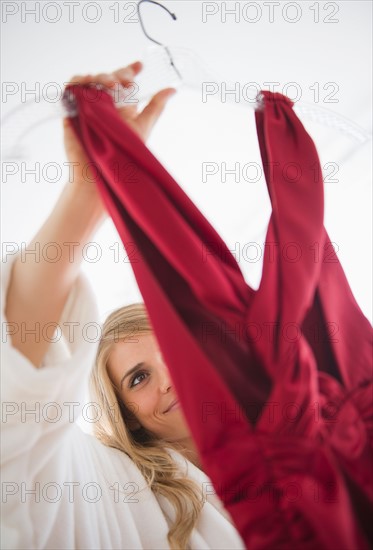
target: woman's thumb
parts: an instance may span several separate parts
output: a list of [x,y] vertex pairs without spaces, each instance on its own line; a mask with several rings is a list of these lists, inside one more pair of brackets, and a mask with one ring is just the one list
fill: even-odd
[[66,118],[63,118],[63,126],[66,131],[68,129],[71,128],[71,123],[69,118],[68,117],[64,117]]
[[150,131],[163,111],[168,100],[176,93],[176,89],[172,88],[167,88],[157,93],[151,100],[138,117],[138,121],[143,128],[147,127],[148,133]]

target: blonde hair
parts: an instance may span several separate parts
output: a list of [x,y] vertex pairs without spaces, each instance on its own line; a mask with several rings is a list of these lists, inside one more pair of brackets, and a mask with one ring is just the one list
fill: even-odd
[[189,539],[203,506],[202,493],[196,482],[182,475],[177,464],[167,450],[167,446],[179,450],[177,444],[156,438],[142,427],[135,431],[131,431],[128,425],[132,414],[123,403],[109,375],[107,367],[111,351],[114,344],[134,335],[148,334],[153,332],[144,304],[137,303],[116,310],[107,318],[104,324],[94,367],[91,374],[90,385],[92,396],[100,408],[101,413],[100,418],[94,425],[94,434],[103,444],[120,450],[127,454],[139,469],[153,492],[161,494],[171,502],[176,512],[175,520],[168,533],[168,541],[171,547],[180,550],[188,548]]

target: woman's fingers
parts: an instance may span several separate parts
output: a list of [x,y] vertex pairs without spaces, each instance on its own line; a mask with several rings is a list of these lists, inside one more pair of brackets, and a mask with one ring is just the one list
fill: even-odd
[[75,75],[67,84],[79,84],[83,85],[92,83],[101,84],[109,87],[118,83],[125,86],[129,84],[138,73],[142,70],[143,66],[141,62],[137,61],[125,67],[119,69],[110,73],[102,73],[95,75],[87,74],[89,75]]
[[137,62],[131,64],[125,67],[120,68],[112,73],[118,75],[119,78],[127,78],[128,76],[132,77],[135,76],[142,70],[143,66],[141,62],[137,61]]
[[[167,88],[154,95],[154,96],[140,114],[137,113],[137,103],[129,103],[118,109],[124,120],[131,121],[131,125],[139,134],[143,140],[146,140],[164,109],[168,100],[177,90],[173,88]],[[127,66],[119,69],[110,73],[101,73],[94,76],[89,74],[87,75],[75,75],[68,84],[79,84],[83,85],[92,84],[100,84],[109,88],[119,84],[124,87],[128,87],[129,85],[134,83],[136,77],[143,68],[143,65],[139,60]],[[68,123],[65,121],[65,130],[68,131]]]
[[168,100],[176,93],[176,89],[172,88],[167,88],[159,92],[153,97],[149,103],[137,117],[136,120],[136,125],[144,137],[147,138],[164,109]]

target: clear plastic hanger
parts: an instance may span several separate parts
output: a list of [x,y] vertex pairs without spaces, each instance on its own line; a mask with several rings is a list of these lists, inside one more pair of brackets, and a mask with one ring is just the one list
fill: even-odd
[[[161,7],[176,21],[176,15],[163,5],[155,0],[140,0],[137,5],[137,11],[140,25],[144,35],[154,44],[146,50],[142,60],[143,69],[136,78],[136,82],[129,89],[118,86],[113,89],[106,89],[112,96],[115,104],[119,107],[134,102],[144,102],[148,100],[159,90],[168,87],[174,87],[178,89],[189,88],[202,93],[203,86],[225,82],[226,80],[211,72],[202,59],[190,49],[177,47],[168,47],[149,35],[145,28],[140,8],[144,3],[150,3]],[[38,101],[30,100],[14,108],[2,117],[3,139],[3,159],[11,159],[24,158],[26,153],[25,139],[36,127],[53,118],[58,118],[77,115],[73,97],[64,98],[57,103],[50,104],[42,97]],[[297,114],[312,121],[335,129],[350,138],[357,147],[372,139],[372,135],[357,124],[345,117],[329,109],[310,103],[299,101],[293,106]],[[232,94],[226,94],[224,102],[239,104],[250,109],[255,109],[260,106],[261,98],[259,94],[248,101],[245,97],[237,101]],[[219,101],[219,94],[214,97]],[[229,82],[226,87],[231,89]]]
[[[160,6],[169,13],[173,20],[177,19],[175,14],[169,11],[165,6],[154,0],[139,0],[137,7],[137,11],[140,24],[145,36],[154,43],[157,47],[150,47],[147,51],[144,58],[144,69],[139,75],[137,81],[140,92],[140,99],[148,99],[158,90],[165,87],[174,87],[178,88],[187,87],[198,90],[200,94],[207,83],[215,84],[225,82],[225,78],[219,78],[217,74],[211,72],[203,61],[191,50],[175,47],[171,49],[153,38],[146,31],[141,14],[140,5],[144,3],[150,3]],[[320,124],[337,129],[354,141],[362,144],[372,139],[371,134],[347,118],[329,109],[303,101],[294,104],[294,110],[300,115]],[[237,102],[232,94],[225,94],[224,102],[239,104],[251,109],[256,109],[261,103],[260,95],[248,101],[244,97]],[[232,89],[228,84],[227,88]]]

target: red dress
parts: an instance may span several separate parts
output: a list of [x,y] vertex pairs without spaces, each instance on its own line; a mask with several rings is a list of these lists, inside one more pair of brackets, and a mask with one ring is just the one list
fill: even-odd
[[[261,155],[273,211],[267,231],[262,280],[256,292],[248,286],[233,255],[211,225],[133,131],[120,118],[109,94],[103,93],[98,101],[94,90],[72,86],[79,114],[73,120],[74,128],[90,159],[101,168],[96,180],[104,202],[124,242],[135,242],[141,258],[132,267],[163,355],[168,366],[204,468],[249,549],[369,549],[373,488],[372,463],[372,328],[356,303],[323,224],[323,179],[315,145],[292,109],[293,103],[284,95],[263,91],[255,116]],[[118,176],[118,166],[135,165],[135,177]]]

